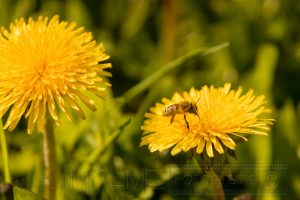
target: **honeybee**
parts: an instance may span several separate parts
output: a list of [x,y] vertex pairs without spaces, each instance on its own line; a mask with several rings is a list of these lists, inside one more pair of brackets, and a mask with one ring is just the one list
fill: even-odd
[[179,103],[170,105],[166,107],[164,111],[163,112],[163,116],[171,116],[170,123],[171,125],[173,122],[176,114],[183,114],[187,129],[189,129],[189,123],[188,123],[186,118],[186,114],[189,113],[197,115],[199,119],[201,119],[200,118],[197,111],[198,109],[197,105],[196,105],[199,99],[198,99],[196,103],[187,101],[183,101]]

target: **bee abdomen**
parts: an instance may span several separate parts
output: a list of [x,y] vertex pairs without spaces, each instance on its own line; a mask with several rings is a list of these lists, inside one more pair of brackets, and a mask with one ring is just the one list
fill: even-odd
[[175,104],[171,105],[165,108],[165,110],[163,112],[163,116],[170,116],[175,114],[179,112],[178,111],[180,108],[179,104]]

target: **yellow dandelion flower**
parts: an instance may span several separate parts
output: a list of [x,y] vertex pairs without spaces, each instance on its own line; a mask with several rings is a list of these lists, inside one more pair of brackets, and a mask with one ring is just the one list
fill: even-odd
[[245,95],[241,95],[242,89],[240,88],[236,91],[230,90],[231,84],[225,84],[224,87],[217,88],[204,86],[200,91],[193,88],[188,92],[183,92],[183,94],[175,93],[171,100],[163,97],[162,103],[158,103],[150,109],[151,113],[145,113],[146,119],[142,128],[144,132],[140,146],[149,145],[150,152],[165,150],[175,145],[170,154],[175,155],[182,151],[185,152],[192,149],[199,154],[206,150],[208,156],[214,157],[214,149],[220,154],[224,154],[224,147],[235,149],[236,144],[232,136],[241,138],[247,141],[246,136],[250,134],[266,135],[273,120],[264,118],[257,118],[264,113],[269,113],[272,111],[264,107],[264,96],[254,97],[253,90],[249,90]]
[[23,18],[17,20],[11,24],[9,30],[1,26],[0,37],[0,117],[9,112],[8,118],[4,127],[13,130],[16,126],[23,115],[28,119],[28,133],[32,132],[36,124],[39,132],[44,132],[45,116],[48,112],[58,126],[60,123],[57,112],[57,107],[64,113],[69,120],[72,120],[69,108],[71,108],[78,112],[81,118],[86,118],[78,103],[81,101],[92,110],[96,110],[93,100],[84,95],[82,91],[88,91],[98,96],[102,96],[105,89],[109,84],[103,78],[111,75],[103,69],[111,67],[111,63],[102,63],[110,57],[104,53],[104,48],[102,44],[96,44],[90,32],[84,32],[84,28],[77,28],[76,23],[60,22],[58,15],[52,18],[44,17],[39,17],[36,22],[30,17],[27,24]]

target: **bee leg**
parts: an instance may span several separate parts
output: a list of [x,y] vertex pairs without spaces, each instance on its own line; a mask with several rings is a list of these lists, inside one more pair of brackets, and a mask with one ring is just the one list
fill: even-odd
[[170,120],[170,124],[172,124],[174,120],[175,115],[172,115]]
[[187,129],[189,129],[189,124],[186,119],[186,115],[184,115],[184,119],[186,123]]

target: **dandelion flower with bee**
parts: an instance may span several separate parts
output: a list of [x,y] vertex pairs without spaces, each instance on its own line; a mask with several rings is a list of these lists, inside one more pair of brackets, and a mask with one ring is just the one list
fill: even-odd
[[214,157],[214,150],[220,154],[224,154],[224,148],[235,149],[236,145],[234,138],[240,137],[247,142],[247,135],[267,135],[269,127],[272,123],[273,119],[258,117],[264,113],[269,113],[272,111],[264,107],[265,101],[263,96],[256,97],[253,93],[253,90],[249,90],[246,94],[242,95],[242,89],[234,90],[230,90],[231,85],[226,83],[223,87],[218,88],[205,86],[199,90],[192,88],[189,92],[175,93],[171,100],[163,97],[162,103],[158,103],[150,109],[150,113],[145,114],[146,119],[141,129],[144,131],[141,143],[141,146],[148,145],[151,152],[157,151],[162,151],[172,147],[171,155],[175,155],[182,151],[186,152],[192,149],[198,154],[206,152],[209,157]]
[[85,32],[83,28],[77,28],[74,22],[71,23],[60,21],[58,16],[55,16],[50,19],[47,17],[40,17],[35,21],[30,17],[27,23],[23,18],[17,20],[9,26],[9,31],[2,26],[0,34],[0,118],[7,112],[10,112],[4,127],[12,131],[17,125],[22,116],[28,119],[28,133],[32,133],[36,124],[39,132],[44,132],[44,126],[47,113],[48,112],[57,125],[61,125],[58,115],[57,110],[61,110],[69,120],[72,120],[70,108],[75,110],[79,114],[82,119],[86,117],[78,103],[81,101],[92,110],[96,110],[93,100],[87,97],[84,93],[85,90],[98,96],[102,96],[104,91],[110,84],[105,81],[105,77],[111,74],[103,70],[111,67],[111,63],[102,63],[110,57],[104,53],[104,48],[102,44],[96,44],[90,32]]

